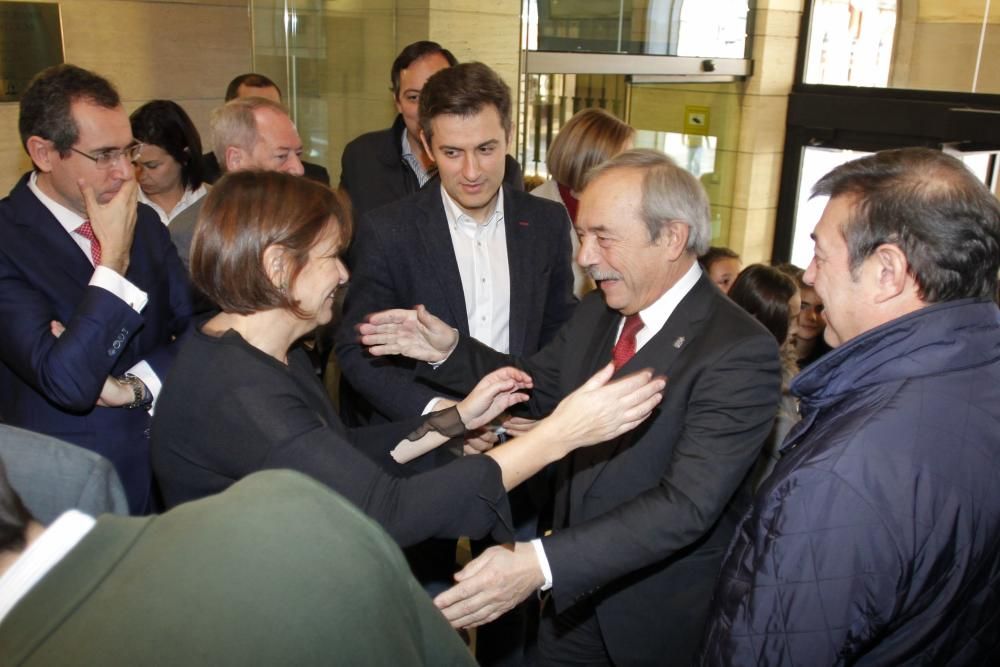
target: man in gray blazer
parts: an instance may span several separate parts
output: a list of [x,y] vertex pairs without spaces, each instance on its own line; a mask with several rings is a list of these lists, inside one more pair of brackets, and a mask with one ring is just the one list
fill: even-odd
[[66,510],[76,509],[94,516],[105,513],[128,515],[129,510],[123,487],[110,461],[94,452],[39,433],[0,424],[0,459],[6,467],[11,484],[18,491],[32,515],[42,523],[50,523]]

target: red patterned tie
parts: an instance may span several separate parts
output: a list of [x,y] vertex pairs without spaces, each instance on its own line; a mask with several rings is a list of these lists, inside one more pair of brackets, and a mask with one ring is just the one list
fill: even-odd
[[644,324],[639,314],[635,313],[626,317],[620,336],[612,351],[612,358],[615,369],[618,370],[630,360],[636,354],[636,334],[643,328]]
[[74,231],[90,241],[90,252],[95,267],[100,265],[101,257],[101,245],[94,232],[88,219]]

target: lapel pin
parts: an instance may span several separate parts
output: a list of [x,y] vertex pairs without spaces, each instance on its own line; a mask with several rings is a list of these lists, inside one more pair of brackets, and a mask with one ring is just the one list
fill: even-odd
[[518,221],[518,225],[525,227],[529,226],[529,222],[525,220],[521,220],[523,221]]
[[683,345],[685,342],[685,337],[681,336],[681,337],[676,338],[674,342],[673,343],[673,347],[676,349],[680,349]]

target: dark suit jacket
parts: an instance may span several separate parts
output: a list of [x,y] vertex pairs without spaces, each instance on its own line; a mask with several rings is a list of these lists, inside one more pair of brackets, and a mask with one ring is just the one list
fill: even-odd
[[[146,410],[94,407],[107,375],[120,375],[141,360],[147,361],[162,381],[175,353],[171,341],[185,329],[191,315],[190,286],[166,228],[151,208],[140,205],[126,278],[148,294],[148,303],[140,314],[108,291],[87,285],[94,270],[78,246],[27,186],[27,174],[0,204],[0,370],[0,413],[3,421],[77,444],[105,456],[113,463],[125,487],[133,513],[150,509],[151,476],[148,439],[150,416]],[[57,339],[50,334],[50,320],[62,321],[67,330]]]
[[[304,176],[310,179],[329,187],[331,182],[328,170],[323,166],[318,164],[307,162],[303,160]],[[214,184],[221,176],[221,170],[217,159],[213,152],[209,152],[201,156],[205,171],[205,183]]]
[[[542,540],[553,575],[552,598],[559,612],[585,599],[595,606],[605,644],[615,665],[690,664],[700,638],[720,561],[734,529],[737,509],[729,506],[767,436],[778,405],[780,380],[778,354],[773,336],[725,296],[703,275],[660,330],[619,372],[623,374],[649,367],[669,377],[664,399],[650,420],[618,439],[579,450],[558,464],[553,533]],[[450,358],[436,370],[422,363],[420,376],[463,391],[488,371],[514,361],[534,377],[534,390],[529,406],[537,416],[550,412],[559,401],[609,361],[621,316],[606,306],[600,292],[590,293],[552,343],[530,358],[513,360],[463,336]]]
[[[468,334],[468,321],[460,274],[447,223],[440,187],[429,187],[407,198],[371,212],[359,226],[350,258],[353,272],[344,307],[344,319],[338,330],[336,352],[344,378],[385,418],[392,420],[420,414],[429,401],[442,393],[413,380],[413,363],[406,360],[370,357],[360,346],[353,328],[370,313],[390,308],[409,308],[422,303],[450,325]],[[504,215],[510,278],[510,350],[516,354],[531,354],[549,340],[570,316],[574,305],[567,216],[564,206],[503,187]]]
[[11,611],[0,626],[0,654],[4,665],[42,666],[71,664],[77,666],[154,665],[340,665],[473,666],[475,662],[464,644],[413,579],[398,548],[380,528],[346,500],[303,475],[287,471],[267,471],[238,482],[227,492],[149,518],[101,516],[94,527]]
[[[360,221],[366,213],[379,207],[398,200],[420,189],[417,177],[403,159],[401,144],[405,126],[402,115],[398,115],[390,128],[363,134],[346,145],[341,160],[341,175],[340,186],[350,197],[355,221]],[[524,191],[522,170],[517,161],[508,154],[505,163],[504,187]]]

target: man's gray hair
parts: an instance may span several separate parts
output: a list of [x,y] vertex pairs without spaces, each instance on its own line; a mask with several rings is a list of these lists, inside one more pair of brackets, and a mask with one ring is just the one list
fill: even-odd
[[210,125],[213,152],[222,171],[226,172],[226,161],[225,156],[227,148],[231,146],[240,148],[248,152],[252,151],[258,140],[255,112],[260,109],[269,109],[287,116],[288,110],[282,105],[267,99],[258,97],[236,98],[212,111]]
[[675,220],[688,224],[690,231],[686,249],[696,255],[701,255],[709,250],[711,239],[711,218],[708,197],[700,182],[689,172],[678,166],[669,156],[653,149],[634,149],[622,153],[592,168],[587,174],[584,187],[606,173],[621,169],[634,169],[643,172],[642,191],[640,213],[646,225],[652,242],[658,241],[664,223]]

